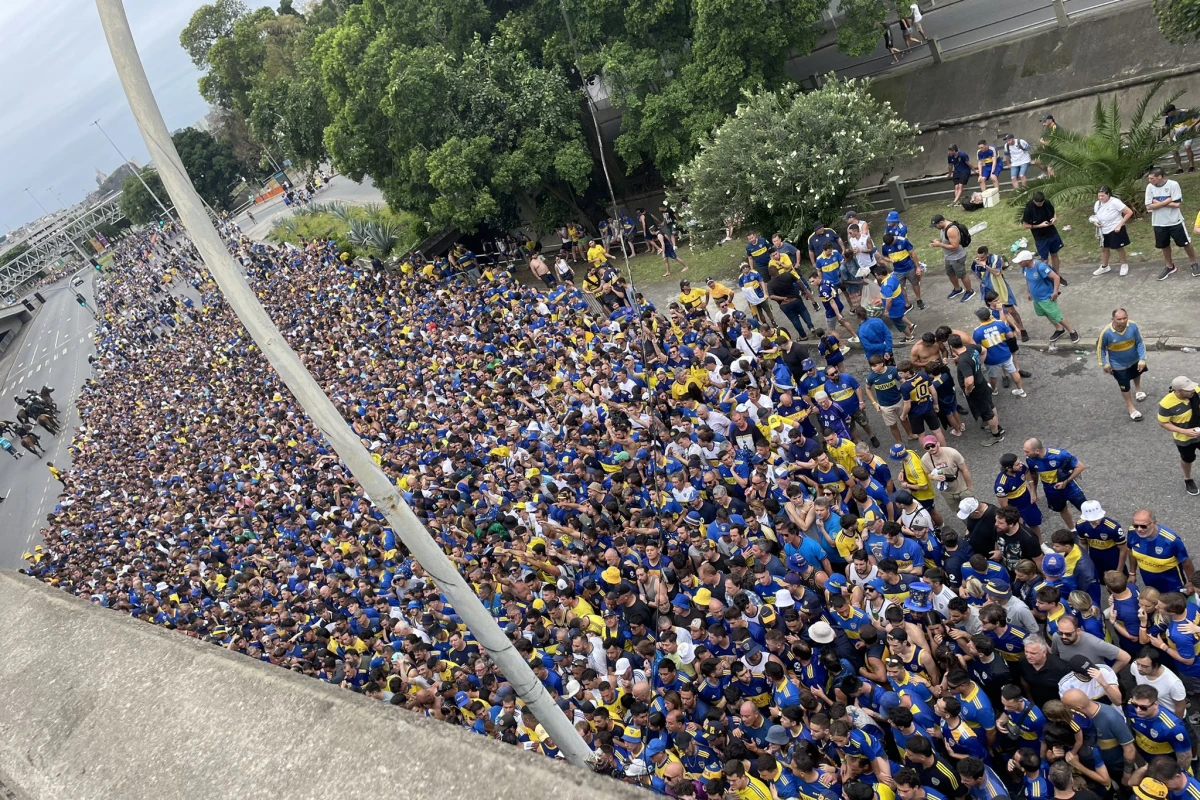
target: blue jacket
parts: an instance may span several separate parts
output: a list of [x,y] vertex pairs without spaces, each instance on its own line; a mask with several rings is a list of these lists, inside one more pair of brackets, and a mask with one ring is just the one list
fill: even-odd
[[868,359],[875,354],[885,355],[892,351],[893,345],[892,335],[886,324],[881,318],[872,317],[861,323],[859,327],[857,333],[865,355]]

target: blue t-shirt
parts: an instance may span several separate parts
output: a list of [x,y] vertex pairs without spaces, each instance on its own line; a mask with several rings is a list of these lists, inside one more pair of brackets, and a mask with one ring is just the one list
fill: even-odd
[[912,256],[913,250],[911,242],[902,234],[896,233],[891,244],[885,243],[881,249],[882,253],[892,261],[894,272],[900,274],[906,274],[916,268],[916,263]]
[[851,375],[844,373],[839,373],[839,379],[835,382],[827,378],[825,382],[824,388],[829,397],[841,407],[848,416],[853,415],[861,409],[857,392],[860,386],[859,381]]
[[923,372],[917,372],[913,377],[902,382],[899,388],[902,395],[910,400],[909,417],[921,417],[933,412],[933,395],[932,384],[927,374]]
[[955,174],[970,173],[970,163],[969,158],[966,153],[960,151],[948,154],[947,161],[952,170]]
[[874,392],[878,402],[882,406],[892,406],[902,402],[902,396],[899,388],[900,380],[896,368],[888,365],[882,373],[878,373],[873,370],[869,371],[866,377],[866,383]]
[[1027,282],[1030,295],[1034,301],[1043,301],[1050,300],[1054,292],[1054,283],[1051,277],[1053,271],[1046,263],[1035,259],[1031,265],[1023,268],[1022,272]]
[[893,319],[901,319],[906,313],[906,298],[903,292],[899,276],[894,272],[884,280],[880,288],[881,297],[886,301],[892,301],[887,306],[887,315]]
[[1007,324],[999,320],[993,321],[979,325],[972,334],[974,340],[985,352],[984,364],[989,366],[1003,364],[1011,359],[1012,355],[1007,343],[1007,336],[1013,331]]
[[751,259],[755,269],[761,271],[767,266],[770,260],[771,248],[771,244],[764,238],[760,236],[753,242],[746,245],[746,250],[747,256]]

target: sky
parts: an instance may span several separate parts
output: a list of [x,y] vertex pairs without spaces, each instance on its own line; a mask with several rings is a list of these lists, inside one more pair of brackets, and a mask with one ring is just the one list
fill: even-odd
[[[94,0],[1,0],[0,27],[8,37],[0,53],[0,107],[0,150],[8,164],[0,175],[0,234],[43,215],[41,210],[25,190],[27,186],[51,212],[61,206],[55,192],[71,205],[96,188],[96,168],[110,174],[122,160],[92,123],[96,118],[126,156],[144,165],[149,159],[112,63]],[[126,11],[149,79],[170,131],[190,125],[205,117],[209,108],[196,89],[199,73],[179,44],[179,34],[203,0],[125,0]],[[269,4],[249,1],[251,7]]]

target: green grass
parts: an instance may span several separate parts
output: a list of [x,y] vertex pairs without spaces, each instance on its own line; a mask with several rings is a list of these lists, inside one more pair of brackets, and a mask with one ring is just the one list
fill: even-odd
[[113,259],[113,254],[110,250],[110,252],[106,252],[98,257],[98,261],[102,268],[107,268],[111,263]]
[[[1027,238],[1032,248],[1032,235],[1020,225],[1020,216],[1024,206],[1010,206],[1008,200],[1013,194],[1010,187],[1002,184],[1001,205],[973,212],[946,208],[946,201],[933,201],[915,205],[901,215],[909,228],[909,239],[914,245],[921,260],[932,267],[941,264],[943,259],[939,250],[931,245],[935,233],[928,221],[937,213],[972,227],[985,220],[988,224],[986,229],[972,236],[972,250],[979,245],[987,245],[992,251],[1007,255],[1012,244],[1022,238]],[[1094,227],[1087,219],[1092,214],[1092,204],[1069,207],[1057,207],[1058,221],[1057,225],[1065,245],[1059,255],[1064,267],[1099,264],[1099,246]],[[1128,227],[1131,243],[1127,250],[1131,263],[1157,260],[1159,256],[1153,245],[1153,233],[1147,216],[1134,218]],[[1184,214],[1190,227],[1200,195],[1200,173],[1175,176],[1184,194]],[[865,215],[880,246],[886,212]]]

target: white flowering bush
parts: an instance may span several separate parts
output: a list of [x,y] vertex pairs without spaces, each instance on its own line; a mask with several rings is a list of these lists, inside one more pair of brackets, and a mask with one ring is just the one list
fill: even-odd
[[831,224],[847,196],[864,176],[890,168],[896,161],[915,156],[917,128],[898,117],[889,104],[879,101],[868,92],[868,80],[839,80],[832,76],[821,90],[805,93],[794,89],[750,95],[722,125],[701,142],[700,152],[678,172],[678,199],[685,196],[697,224],[693,233],[702,244],[710,244],[722,237],[726,219],[742,219],[747,226],[797,237],[807,232],[818,218]]

